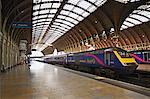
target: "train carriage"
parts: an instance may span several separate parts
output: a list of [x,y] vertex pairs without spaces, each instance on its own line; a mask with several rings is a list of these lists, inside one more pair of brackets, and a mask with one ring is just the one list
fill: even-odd
[[136,61],[140,64],[145,63],[149,63],[150,65],[150,50],[137,50],[135,51],[131,51],[129,52],[131,56],[135,58]]
[[103,48],[105,49],[100,49],[91,51],[87,51],[83,52],[73,53],[62,55],[53,56],[48,58],[47,60],[49,63],[56,64],[62,64],[66,67],[74,69],[79,70],[90,72],[97,74],[105,73],[105,74],[110,76],[116,74],[129,74],[134,72],[134,71],[137,67],[137,63],[134,58],[130,57],[130,56],[126,51],[119,48]]
[[[67,63],[69,67],[69,65],[74,65],[74,67],[74,68],[78,68],[87,69],[87,67],[94,69],[106,69],[108,72],[108,70],[112,70],[121,74],[122,73],[129,72],[127,73],[132,72],[133,72],[137,66],[137,64],[133,58],[129,56],[127,52],[121,49],[117,48],[106,48],[108,49],[103,49],[91,51],[82,52],[78,53],[71,54],[67,56],[68,63]],[[70,66],[72,67],[73,67],[73,66]],[[120,55],[121,54],[123,55]]]
[[129,53],[136,61],[139,65],[137,69],[138,72],[142,73],[146,73],[147,74],[148,73],[149,75],[150,71],[150,50],[138,50],[134,51],[130,51]]

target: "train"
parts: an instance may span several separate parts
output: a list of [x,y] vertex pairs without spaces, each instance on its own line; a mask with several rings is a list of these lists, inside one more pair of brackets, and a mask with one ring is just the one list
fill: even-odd
[[65,67],[77,70],[94,73],[95,74],[100,75],[104,74],[103,75],[111,77],[117,77],[118,75],[122,75],[129,74],[133,73],[136,69],[138,65],[134,58],[129,55],[126,51],[120,48],[116,48],[117,47],[113,48],[106,48],[89,51],[80,52],[76,53],[71,53],[62,55],[52,56],[44,58],[44,62],[50,63],[53,64],[59,64],[64,66]]
[[150,65],[150,50],[138,50],[134,51],[130,51],[129,54],[133,57],[134,57],[137,63],[140,64],[149,63]]
[[141,73],[145,73],[150,75],[150,50],[137,50],[135,51],[130,51],[129,53],[131,57],[132,55],[133,59],[134,57],[136,61],[139,65],[137,69],[138,72]]

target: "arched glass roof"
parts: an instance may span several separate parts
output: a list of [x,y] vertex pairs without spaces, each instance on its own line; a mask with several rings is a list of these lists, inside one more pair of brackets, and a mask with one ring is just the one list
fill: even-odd
[[[100,6],[106,2],[108,0],[33,0],[34,5],[33,8],[33,15],[32,22],[33,26],[32,33],[33,31],[32,36],[33,40],[32,43],[37,43],[50,44],[52,43],[65,33],[89,15],[94,11]],[[45,46],[40,46],[40,50],[44,50],[43,49],[48,46],[43,45]]]
[[139,1],[141,0],[114,0],[122,3],[134,2]]
[[141,23],[150,21],[150,4],[148,3],[145,5],[143,5],[139,7],[135,10],[126,18],[121,27],[121,30],[125,29],[129,27],[132,27],[136,25],[143,24]]

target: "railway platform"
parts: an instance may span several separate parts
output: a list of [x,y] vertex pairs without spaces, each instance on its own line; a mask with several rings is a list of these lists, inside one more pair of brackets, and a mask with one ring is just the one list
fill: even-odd
[[[32,60],[30,69],[25,65],[21,65],[14,68],[0,75],[0,99],[149,99],[150,97],[141,93],[137,92],[109,83],[108,84],[106,81],[102,81],[99,79],[103,79],[101,77],[97,77],[98,80],[92,79],[89,77],[81,75],[78,73],[73,72],[66,70],[62,67],[60,67],[48,64],[35,61],[33,61]],[[140,90],[147,90],[147,88],[143,89]],[[124,84],[126,83],[122,83],[120,84]],[[128,83],[127,86],[129,86]]]

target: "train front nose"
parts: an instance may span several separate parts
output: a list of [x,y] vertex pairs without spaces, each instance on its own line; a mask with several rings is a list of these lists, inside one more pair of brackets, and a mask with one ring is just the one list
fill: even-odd
[[128,64],[124,66],[125,69],[127,73],[131,73],[135,72],[136,68],[137,70],[138,65],[134,63],[125,63]]

